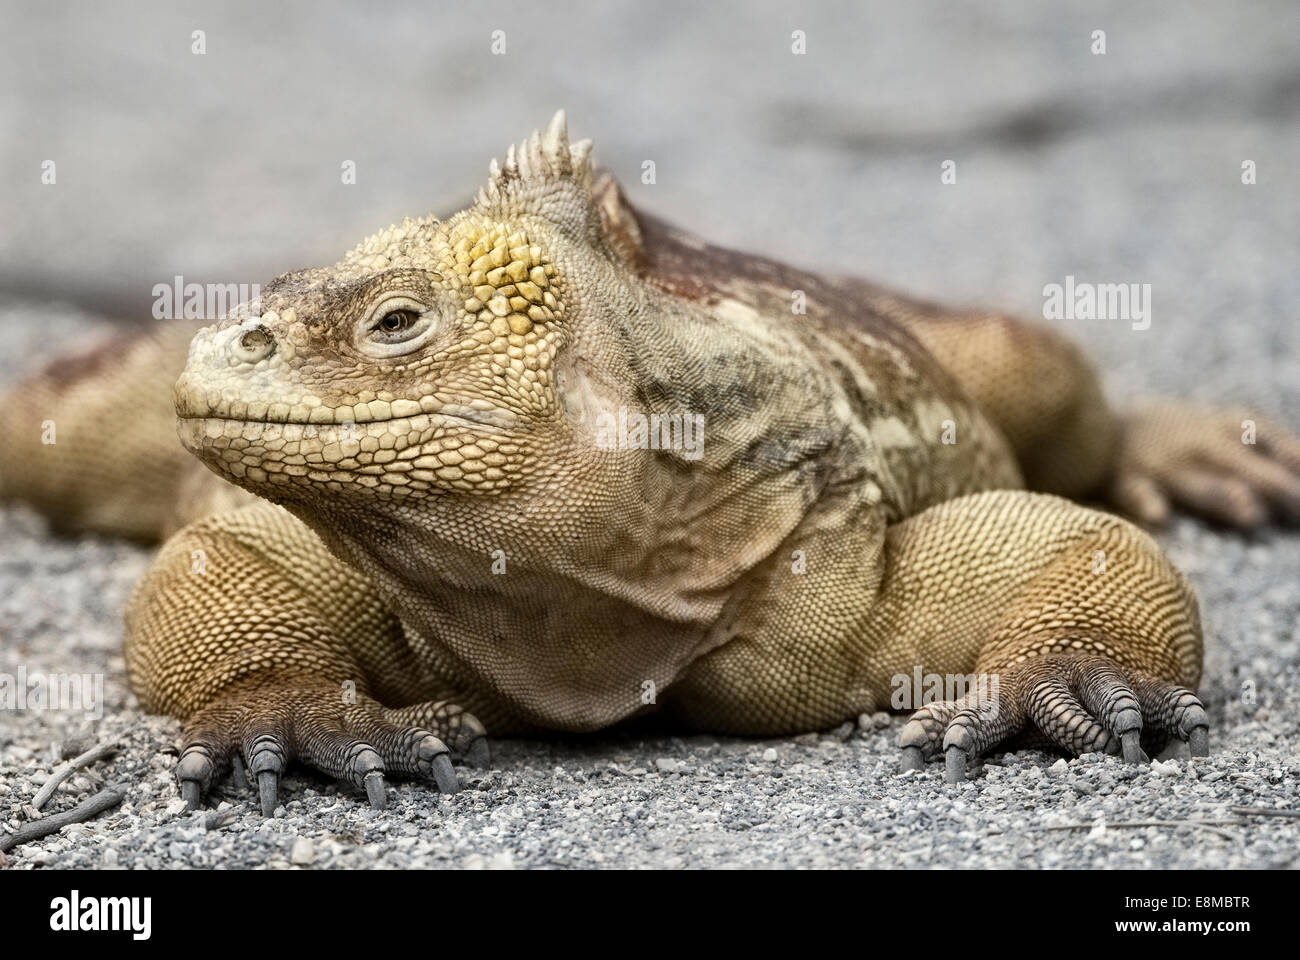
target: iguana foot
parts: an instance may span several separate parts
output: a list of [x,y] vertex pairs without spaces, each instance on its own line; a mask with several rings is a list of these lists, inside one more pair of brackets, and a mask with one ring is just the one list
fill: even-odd
[[1218,411],[1176,404],[1161,404],[1125,417],[1115,473],[1107,496],[1111,503],[1150,526],[1166,523],[1173,505],[1228,527],[1253,528],[1268,522],[1271,515],[1288,522],[1300,522],[1300,438],[1278,425],[1245,411]]
[[271,816],[278,803],[279,780],[289,763],[296,759],[330,776],[347,781],[365,792],[372,806],[381,810],[386,804],[384,775],[390,771],[434,782],[442,793],[455,793],[460,787],[450,759],[453,751],[476,766],[487,764],[488,754],[484,727],[470,714],[453,704],[438,701],[389,710],[359,692],[354,703],[343,702],[338,687],[327,684],[260,680],[234,688],[190,717],[185,725],[182,750],[175,774],[188,809],[195,809],[218,774],[234,763],[237,781],[247,782],[243,770],[255,781],[263,816]]
[[918,769],[928,760],[944,754],[946,780],[952,784],[965,779],[967,762],[1006,741],[1020,744],[1046,742],[1070,753],[1101,752],[1123,755],[1128,762],[1147,762],[1143,738],[1152,746],[1171,735],[1188,742],[1192,756],[1208,756],[1208,718],[1200,701],[1190,690],[1134,670],[1123,670],[1111,660],[1091,654],[1047,654],[1020,662],[989,681],[987,695],[931,703],[914,713],[900,735],[904,769]]

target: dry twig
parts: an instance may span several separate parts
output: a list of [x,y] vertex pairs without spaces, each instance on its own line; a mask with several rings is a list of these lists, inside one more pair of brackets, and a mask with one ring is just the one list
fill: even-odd
[[48,816],[20,827],[13,833],[0,838],[0,854],[18,845],[36,840],[56,832],[68,825],[85,821],[108,809],[114,807],[122,801],[126,790],[121,786],[112,786],[92,796],[70,810]]
[[111,741],[93,747],[56,768],[48,780],[37,793],[31,802],[31,807],[38,811],[51,798],[58,786],[66,780],[80,768],[87,766],[116,752],[118,743]]

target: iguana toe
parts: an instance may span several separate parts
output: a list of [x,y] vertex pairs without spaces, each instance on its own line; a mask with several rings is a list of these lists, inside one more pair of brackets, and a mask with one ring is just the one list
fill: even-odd
[[1158,526],[1169,518],[1171,501],[1186,510],[1227,527],[1249,529],[1264,525],[1272,516],[1286,523],[1300,523],[1300,438],[1282,426],[1246,410],[1222,411],[1168,403],[1133,412],[1123,422],[1116,467],[1109,492],[1110,501],[1143,522]]
[[[395,773],[432,782],[441,793],[457,793],[459,785],[445,735],[472,761],[486,764],[488,755],[484,728],[474,717],[453,704],[442,702],[390,710],[359,693],[356,702],[343,702],[335,685],[307,683],[291,678],[260,678],[233,688],[190,718],[176,774],[182,797],[190,809],[199,807],[203,795],[227,766],[233,765],[237,787],[248,789],[244,769],[255,783],[262,815],[271,817],[279,804],[279,783],[289,764],[295,760],[357,787],[376,810],[386,807],[386,774]],[[437,733],[418,723],[426,719]]]
[[1152,747],[1171,736],[1187,742],[1193,757],[1208,756],[1208,717],[1199,699],[1187,689],[1134,670],[1125,671],[1106,658],[1089,654],[1051,654],[1021,662],[1001,674],[993,696],[931,703],[916,712],[901,733],[902,769],[917,769],[922,762],[945,755],[945,779],[951,783],[964,781],[968,762],[998,746],[1048,745],[1075,755],[1091,752],[1116,754],[1133,763],[1149,762],[1143,739]]
[[427,729],[448,746],[454,754],[476,767],[486,767],[490,760],[485,727],[478,719],[457,704],[447,701],[431,701],[382,711],[384,719],[393,725]]
[[214,765],[205,746],[201,744],[194,744],[183,753],[176,769],[176,776],[188,811],[196,810],[200,803],[202,794],[212,781],[214,773]]

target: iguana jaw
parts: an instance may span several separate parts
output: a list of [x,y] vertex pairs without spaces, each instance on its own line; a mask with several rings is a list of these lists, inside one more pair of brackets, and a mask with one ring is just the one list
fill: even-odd
[[[360,423],[265,422],[213,417],[178,419],[178,432],[184,445],[214,470],[251,491],[270,498],[359,494],[373,500],[395,500],[443,492],[489,494],[504,491],[531,460],[526,447],[533,438],[500,425],[501,415],[492,424],[455,415],[419,414]],[[486,421],[492,414],[480,412]]]

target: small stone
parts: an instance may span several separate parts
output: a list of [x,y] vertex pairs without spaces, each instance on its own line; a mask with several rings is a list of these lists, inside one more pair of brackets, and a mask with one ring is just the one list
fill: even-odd
[[298,837],[294,842],[290,855],[290,862],[296,865],[310,865],[314,860],[315,856],[315,852],[311,841],[304,837]]
[[892,720],[891,716],[888,712],[882,711],[878,711],[872,714],[871,719],[872,725],[878,729],[885,729],[891,726]]
[[767,748],[762,755],[762,759],[764,762],[773,763],[777,761],[778,757],[777,751],[773,748]]
[[660,773],[675,773],[679,771],[681,766],[678,760],[662,757],[655,760],[655,766]]
[[1062,777],[1067,775],[1069,771],[1068,765],[1065,759],[1061,758],[1051,765],[1048,770],[1049,775],[1055,777]]
[[95,738],[87,734],[71,736],[62,743],[59,750],[60,757],[64,760],[71,759],[93,748],[96,744]]

